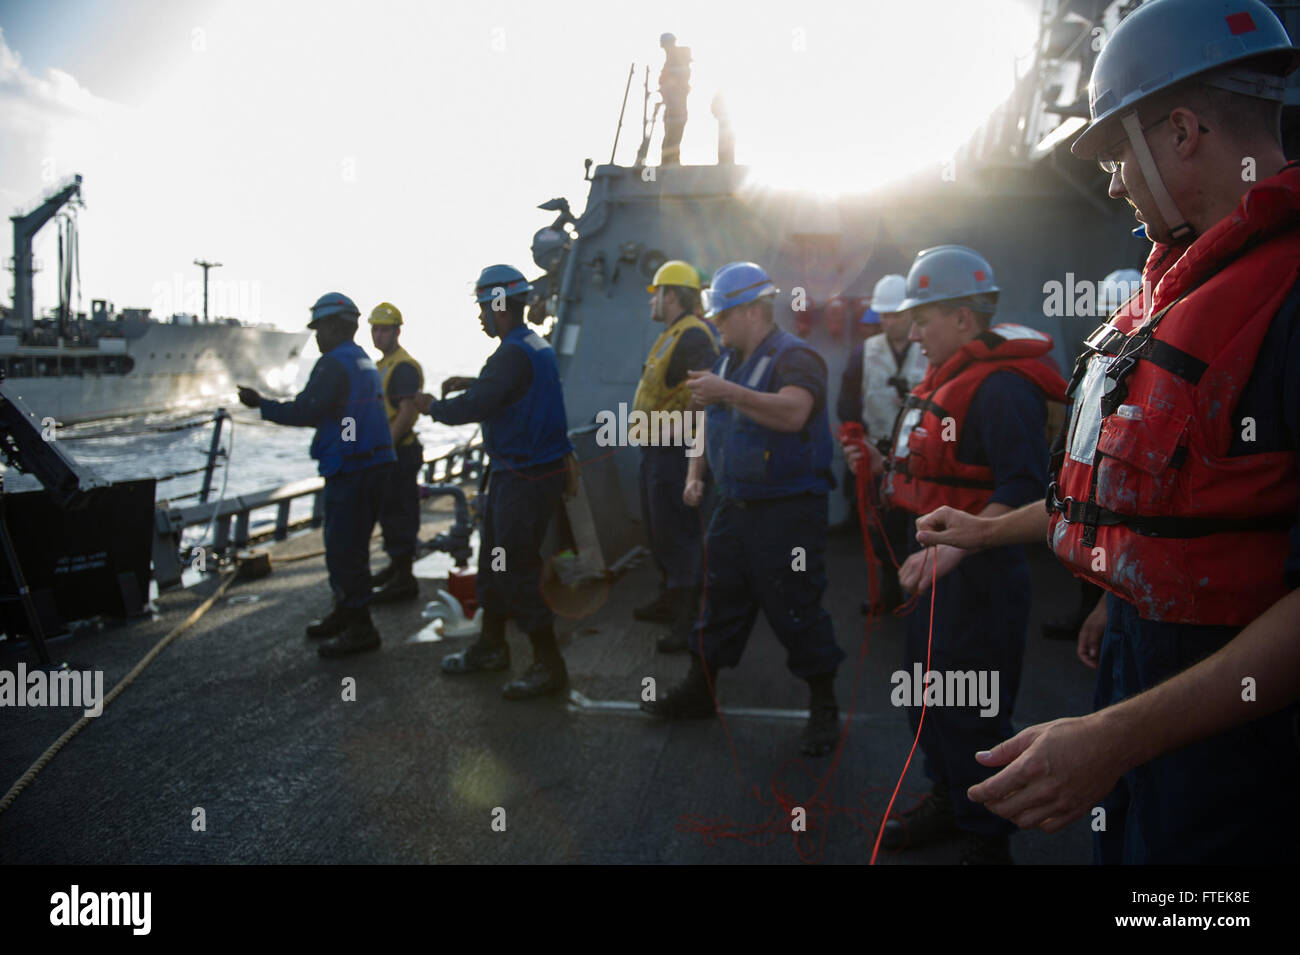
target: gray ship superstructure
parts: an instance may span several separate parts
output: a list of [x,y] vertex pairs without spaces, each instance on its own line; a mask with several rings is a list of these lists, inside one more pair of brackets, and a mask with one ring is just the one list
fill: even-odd
[[[1135,235],[1129,205],[1107,198],[1107,175],[1070,155],[1069,144],[1088,116],[1087,83],[1099,43],[1139,3],[1096,0],[1045,0],[1035,60],[1009,97],[951,159],[872,192],[835,198],[753,185],[747,169],[727,161],[731,153],[727,124],[720,123],[717,165],[648,167],[643,161],[654,122],[651,118],[633,166],[588,163],[586,210],[574,217],[565,199],[553,199],[539,207],[560,214],[532,240],[534,261],[546,273],[536,283],[535,313],[555,317],[549,336],[558,354],[570,427],[588,426],[596,414],[632,400],[647,352],[662,328],[649,320],[645,287],[663,261],[683,258],[707,274],[731,260],[753,260],[765,268],[783,293],[775,300],[778,325],[805,338],[828,363],[832,422],[843,372],[874,283],[886,273],[905,273],[918,250],[949,243],[974,247],[991,262],[1001,291],[996,321],[1025,324],[1054,336],[1057,359],[1067,371],[1082,339],[1108,317],[1093,297],[1076,301],[1072,288],[1096,284],[1114,269],[1140,267],[1151,245]],[[617,456],[628,514],[637,514],[637,454],[621,448]],[[1295,155],[1299,90],[1291,77],[1283,123],[1289,155]],[[1278,2],[1272,5],[1294,35],[1300,35],[1300,8]],[[844,519],[848,501],[832,494],[832,522]],[[817,168],[809,164],[808,186],[817,184]]]

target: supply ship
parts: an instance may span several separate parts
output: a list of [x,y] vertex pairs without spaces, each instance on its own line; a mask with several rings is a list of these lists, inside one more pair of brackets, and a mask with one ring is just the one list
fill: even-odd
[[[208,321],[186,314],[155,318],[147,307],[117,309],[104,299],[93,299],[89,315],[74,311],[72,294],[77,258],[76,218],[69,213],[80,203],[82,179],[78,174],[42,200],[33,211],[11,217],[14,239],[14,296],[12,309],[0,307],[0,370],[37,416],[72,423],[137,414],[204,409],[229,399],[237,384],[248,384],[269,395],[282,396],[294,385],[308,332],[287,332],[230,318]],[[50,317],[34,317],[32,240],[41,227],[57,217],[59,228],[59,305]]]

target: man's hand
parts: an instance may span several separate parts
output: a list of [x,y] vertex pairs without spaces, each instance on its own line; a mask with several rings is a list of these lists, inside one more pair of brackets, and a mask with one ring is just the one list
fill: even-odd
[[1001,772],[968,789],[967,797],[1022,828],[1039,828],[1051,834],[1090,812],[1111,790],[1125,769],[1114,757],[1115,748],[1089,717],[1060,719],[1030,726],[990,751],[976,754],[976,760],[983,766],[1006,766]]
[[699,507],[703,497],[704,491],[704,481],[696,479],[688,479],[684,486],[683,501],[687,506],[694,508]]
[[[448,394],[453,392],[466,390],[474,384],[477,379],[472,377],[454,376],[444,380],[441,386],[441,396],[445,399]],[[427,413],[427,409],[422,409],[422,413]]]
[[1079,659],[1087,666],[1093,669],[1098,668],[1099,652],[1107,621],[1106,598],[1104,594],[1082,625],[1078,636],[1077,651]]
[[432,394],[422,392],[415,395],[411,399],[416,408],[421,414],[428,414],[434,400]]
[[943,506],[917,519],[917,541],[924,546],[944,545],[965,550],[980,550],[984,545],[984,531],[987,520],[958,509],[947,506]]
[[238,390],[239,401],[246,406],[252,408],[256,408],[260,407],[261,397],[258,391],[249,387],[240,386]]
[[735,385],[716,375],[711,372],[698,370],[691,370],[687,372],[688,378],[685,384],[690,391],[693,401],[697,401],[703,405],[709,405],[726,401],[730,396]]
[[[930,587],[933,567],[931,556],[932,548],[927,548],[913,554],[907,558],[899,569],[899,583],[902,589],[911,593],[923,593]],[[937,559],[937,576],[942,577],[953,570],[966,554],[958,548],[941,545],[933,549]]]

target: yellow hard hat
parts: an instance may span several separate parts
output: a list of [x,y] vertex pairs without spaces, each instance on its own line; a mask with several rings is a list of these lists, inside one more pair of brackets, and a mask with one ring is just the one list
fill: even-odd
[[384,302],[376,306],[372,311],[368,320],[370,325],[401,326],[403,322],[400,310],[390,303]]
[[660,285],[675,286],[682,286],[698,290],[702,289],[699,272],[687,262],[680,260],[671,260],[664,263],[656,272],[651,284],[647,288],[647,292],[654,293]]

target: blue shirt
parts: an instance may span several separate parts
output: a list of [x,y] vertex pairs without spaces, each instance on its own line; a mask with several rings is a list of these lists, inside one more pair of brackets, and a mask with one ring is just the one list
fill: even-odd
[[1047,464],[1046,413],[1045,398],[1038,387],[1013,371],[999,371],[989,375],[975,392],[958,439],[957,458],[961,463],[989,467],[993,473],[994,489],[989,503],[1004,504],[1013,509],[1044,498],[1047,484]]
[[259,406],[262,419],[285,425],[308,427],[316,427],[323,419],[340,416],[347,400],[349,388],[347,371],[338,359],[328,356],[322,356],[313,367],[305,387],[293,400],[285,402],[262,398]]
[[533,376],[532,366],[524,352],[517,348],[500,348],[488,358],[476,381],[462,394],[443,400],[434,400],[428,414],[436,420],[451,425],[484,421],[523,398],[531,387]]

